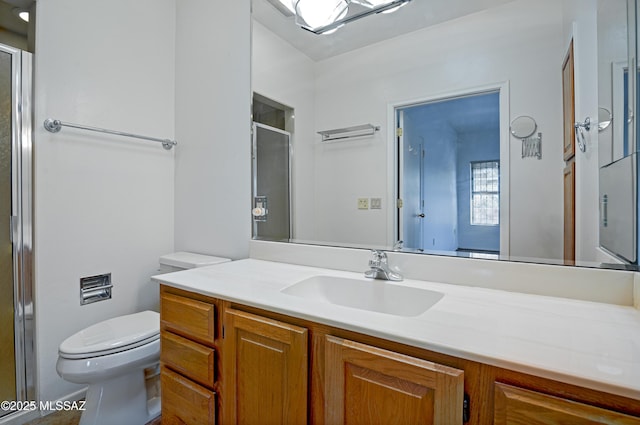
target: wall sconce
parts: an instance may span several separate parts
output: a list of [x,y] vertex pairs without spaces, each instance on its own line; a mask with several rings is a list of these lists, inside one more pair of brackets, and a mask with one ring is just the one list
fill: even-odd
[[28,10],[20,8],[13,8],[12,11],[13,14],[21,19],[25,22],[29,22],[30,13]]

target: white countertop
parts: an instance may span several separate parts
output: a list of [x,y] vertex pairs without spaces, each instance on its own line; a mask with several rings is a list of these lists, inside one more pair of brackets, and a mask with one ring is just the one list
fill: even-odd
[[413,280],[390,284],[423,288],[444,293],[444,297],[426,312],[416,317],[401,317],[340,306],[281,293],[282,289],[312,276],[328,275],[365,280],[363,274],[250,259],[156,276],[152,278],[167,285],[210,296],[362,333],[466,359],[640,400],[640,311],[632,307],[508,292],[497,290]]

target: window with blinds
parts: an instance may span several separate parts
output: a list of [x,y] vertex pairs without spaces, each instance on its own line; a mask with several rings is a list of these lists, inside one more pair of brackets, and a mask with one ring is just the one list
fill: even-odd
[[499,161],[493,161],[471,162],[471,225],[499,225]]

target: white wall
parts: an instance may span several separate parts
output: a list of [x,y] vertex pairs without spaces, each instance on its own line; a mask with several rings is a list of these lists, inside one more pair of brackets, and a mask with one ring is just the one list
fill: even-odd
[[201,0],[180,0],[177,4],[176,31],[176,113],[175,117],[176,135],[180,145],[176,152],[175,207],[175,250],[183,250],[238,259],[247,257],[251,225],[250,178],[250,49],[251,34],[250,0],[235,0],[226,2]]
[[[540,1],[516,1],[497,8],[465,17],[321,62],[318,66],[317,106],[319,126],[330,128],[347,124],[370,122],[382,125],[381,137],[371,142],[371,146],[353,146],[337,163],[335,157],[327,155],[317,159],[316,166],[333,163],[333,175],[353,173],[353,164],[361,164],[359,181],[366,182],[372,190],[393,181],[387,177],[380,177],[378,164],[384,162],[387,128],[387,104],[432,97],[441,93],[458,92],[508,81],[510,93],[510,117],[529,115],[535,118],[543,135],[543,160],[521,159],[520,140],[510,139],[510,255],[522,257],[561,258],[562,249],[562,218],[561,105],[561,77],[558,69],[561,64],[562,22],[560,18],[561,9],[555,0]],[[360,219],[355,211],[325,218],[329,221],[344,224],[331,226],[344,234],[352,222]],[[327,188],[316,193],[317,201],[326,203],[335,194]],[[383,229],[390,225],[382,216],[376,229]],[[345,116],[355,122],[345,123]]]
[[[598,55],[598,106],[606,108],[618,118],[623,112],[615,110],[613,91],[616,90],[616,100],[621,99],[624,93],[621,87],[614,88],[612,82],[612,63],[623,63],[626,67],[627,61],[627,0],[598,0],[597,25]],[[624,119],[614,120],[608,128],[598,134],[598,160],[600,167],[614,161],[612,141],[614,132],[619,131],[618,140],[623,138],[622,132],[625,125]]]
[[[159,256],[173,250],[174,151],[165,151],[159,144],[66,128],[57,134],[48,133],[41,126],[46,117],[65,121],[165,138],[174,138],[174,42],[175,0],[48,0],[38,2],[37,43],[35,62],[35,172],[35,302],[38,393],[40,400],[55,400],[81,388],[58,378],[55,368],[58,344],[68,336],[95,322],[118,315],[157,307],[158,289],[148,278],[156,273]],[[101,273],[112,273],[113,299],[84,306],[79,304],[79,278]]]
[[[302,227],[315,226],[315,238],[331,242],[351,242],[390,246],[393,225],[386,210],[394,205],[391,197],[393,177],[389,174],[388,143],[392,143],[389,130],[388,109],[391,104],[509,82],[511,119],[521,115],[534,116],[543,135],[543,160],[521,159],[520,140],[510,138],[511,231],[510,254],[521,257],[562,258],[562,140],[561,65],[564,52],[562,5],[554,0],[539,1],[516,1],[498,8],[465,17],[319,62],[315,65],[315,130],[308,136],[314,143],[314,162],[305,165],[315,169],[315,185],[307,190],[313,193],[316,215],[312,224],[298,224]],[[381,125],[381,131],[369,138],[341,143],[321,144],[315,131],[365,124]],[[382,197],[383,210],[357,210],[357,197]],[[277,60],[287,62],[282,55]]]

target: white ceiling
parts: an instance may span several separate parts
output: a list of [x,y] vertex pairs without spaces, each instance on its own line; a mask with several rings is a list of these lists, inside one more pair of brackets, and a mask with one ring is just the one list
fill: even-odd
[[17,7],[25,9],[29,9],[35,2],[35,0],[4,0],[4,2],[9,4],[15,7]]
[[396,12],[391,14],[380,14],[369,16],[348,24],[331,35],[317,35],[302,29],[295,24],[294,17],[286,17],[266,0],[252,0],[253,17],[260,23],[315,61],[321,60],[372,44],[380,41],[444,22],[507,3],[514,0],[413,0]]
[[485,131],[493,130],[498,131],[500,126],[499,117],[499,93],[496,91],[455,98],[450,98],[443,101],[435,101],[406,108],[415,117],[434,126],[439,123],[446,124],[455,131],[459,133]]

